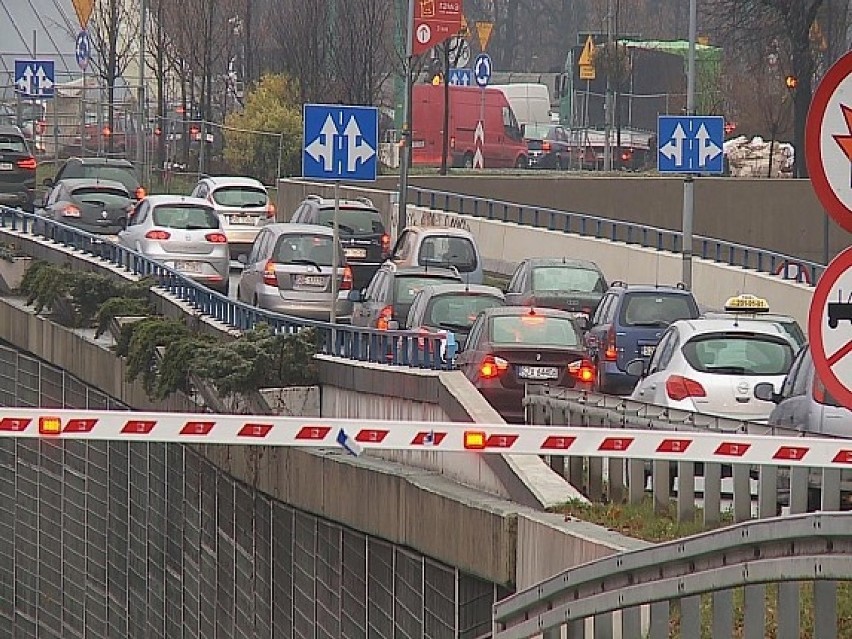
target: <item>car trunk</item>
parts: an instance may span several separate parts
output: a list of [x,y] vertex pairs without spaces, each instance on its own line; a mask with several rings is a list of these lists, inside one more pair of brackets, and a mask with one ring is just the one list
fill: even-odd
[[528,305],[551,308],[562,310],[575,313],[585,313],[588,317],[593,314],[602,297],[600,293],[591,293],[575,291],[538,291],[529,297]]
[[666,326],[642,327],[631,326],[626,332],[617,332],[618,354],[617,359],[618,367],[623,371],[628,362],[639,357],[644,358],[647,362],[651,358]]
[[[275,271],[279,292],[282,298],[318,302],[325,300],[329,300],[332,292],[331,267],[322,267],[318,273],[315,268],[289,264],[275,264]],[[342,283],[344,268],[340,267],[338,271],[338,285]]]
[[208,255],[212,253],[216,245],[206,240],[206,234],[216,231],[216,229],[203,231],[188,231],[169,229],[170,237],[168,240],[161,240],[160,245],[164,252],[173,254],[192,255]]
[[0,188],[21,185],[24,183],[31,183],[27,185],[32,188],[35,177],[35,168],[31,169],[27,169],[21,168],[18,164],[19,161],[27,159],[31,157],[28,153],[9,150],[2,150],[0,153]]
[[704,373],[696,375],[696,379],[706,391],[706,397],[693,397],[693,402],[697,411],[724,415],[739,419],[766,419],[771,412],[775,405],[771,402],[760,400],[754,397],[753,391],[754,385],[759,382],[771,382],[775,388],[780,388],[784,379],[784,375],[762,377],[757,380],[752,377],[745,377],[726,375],[716,375]]
[[563,348],[548,346],[537,347],[528,345],[518,346],[501,345],[494,348],[493,355],[505,359],[510,365],[508,371],[501,376],[501,381],[504,387],[509,388],[523,387],[527,383],[545,383],[558,386],[573,387],[577,379],[567,370],[568,364],[585,358],[582,347]]
[[81,221],[93,226],[116,226],[120,220],[126,218],[130,208],[130,200],[121,198],[114,192],[106,192],[102,194],[88,192],[82,195],[75,193],[73,197],[80,211]]

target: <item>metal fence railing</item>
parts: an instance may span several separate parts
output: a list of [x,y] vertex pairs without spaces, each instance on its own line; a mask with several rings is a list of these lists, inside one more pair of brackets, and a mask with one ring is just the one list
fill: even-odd
[[[647,225],[605,218],[578,212],[539,207],[448,192],[409,187],[414,196],[413,204],[433,209],[568,233],[626,243],[662,251],[682,252],[682,232]],[[737,266],[814,286],[825,268],[822,264],[767,250],[695,234],[693,238],[693,256],[732,266]]]
[[[1,437],[0,450],[0,637],[31,638],[106,639],[110,637],[252,639],[326,637],[392,639],[398,638],[475,639],[490,631],[492,605],[510,591],[414,552],[293,508],[238,482],[192,448],[181,445],[114,442],[51,441]],[[120,410],[127,407],[53,366],[8,347],[0,346],[0,405]]]
[[441,335],[427,335],[411,331],[388,331],[303,319],[271,312],[231,299],[188,278],[173,269],[104,238],[40,216],[0,206],[0,234],[5,229],[16,232],[22,232],[45,243],[65,246],[97,258],[100,262],[119,267],[130,276],[153,277],[157,282],[158,287],[176,298],[189,304],[201,313],[227,326],[240,330],[247,330],[259,324],[267,325],[277,332],[293,332],[306,328],[318,330],[321,353],[355,360],[372,362],[392,366],[406,366],[424,369],[453,369],[453,359],[444,356],[446,337]]

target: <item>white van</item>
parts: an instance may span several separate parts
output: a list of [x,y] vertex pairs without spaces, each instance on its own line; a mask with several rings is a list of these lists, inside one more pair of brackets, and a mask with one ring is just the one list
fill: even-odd
[[491,85],[503,92],[514,112],[519,124],[523,126],[529,124],[551,124],[551,106],[549,90],[546,84],[523,83],[500,85]]

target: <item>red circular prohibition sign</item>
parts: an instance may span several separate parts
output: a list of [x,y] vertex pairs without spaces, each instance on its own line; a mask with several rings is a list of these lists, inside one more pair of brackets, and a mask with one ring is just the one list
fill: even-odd
[[[841,82],[852,73],[852,50],[839,59],[829,70],[820,82],[814,94],[807,117],[805,133],[805,156],[812,185],[817,196],[830,216],[846,231],[852,232],[852,213],[838,197],[827,177],[821,151],[821,131],[828,104]],[[852,163],[849,168],[852,172]]]
[[[829,362],[833,354],[826,353],[823,332],[825,328],[824,320],[827,310],[829,295],[834,285],[843,274],[852,268],[852,247],[846,249],[833,259],[821,276],[814,292],[809,311],[808,328],[810,346],[814,367],[820,379],[827,389],[840,404],[848,408],[852,408],[852,390],[834,374],[832,363]],[[852,330],[850,330],[850,341],[852,341]],[[845,326],[841,321],[840,326]]]

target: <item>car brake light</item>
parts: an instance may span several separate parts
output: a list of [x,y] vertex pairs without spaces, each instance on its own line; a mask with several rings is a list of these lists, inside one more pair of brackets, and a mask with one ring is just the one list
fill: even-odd
[[151,230],[146,233],[145,238],[155,240],[166,240],[170,239],[170,233],[166,231],[160,230]]
[[79,208],[73,205],[67,205],[62,211],[62,216],[67,217],[80,218],[80,212]]
[[144,188],[140,186],[135,191],[135,197],[140,200],[146,197],[146,192]]
[[274,204],[270,203],[267,204],[266,218],[269,219],[274,219],[276,215],[276,210]]
[[604,358],[609,361],[616,361],[618,352],[617,349],[616,337],[614,327],[611,327],[607,333],[606,346],[604,354]]
[[206,240],[212,243],[216,243],[223,244],[227,243],[227,237],[222,233],[214,232],[216,233],[210,233],[205,236]]
[[706,392],[702,385],[697,381],[678,375],[673,375],[667,378],[665,386],[668,397],[673,400],[677,401],[685,399],[689,397],[706,397]]
[[595,378],[595,368],[591,361],[584,359],[580,359],[572,362],[568,364],[568,372],[580,382],[589,383],[593,382]]
[[380,311],[377,323],[377,328],[380,330],[387,330],[389,321],[391,321],[393,309],[392,306],[386,306]]
[[541,147],[542,151],[549,152],[551,149],[551,145],[549,141],[543,141],[541,145]]
[[390,236],[386,233],[382,235],[381,240],[382,251],[383,257],[388,255],[390,251]]
[[509,363],[503,358],[487,355],[481,364],[479,370],[479,374],[482,379],[493,379],[497,377],[508,369]]
[[345,291],[351,290],[353,285],[353,280],[352,271],[349,266],[345,266],[344,269],[343,278],[341,283],[340,290]]
[[19,168],[27,170],[33,170],[37,169],[37,160],[33,157],[29,157],[18,160],[16,164]]
[[263,283],[270,286],[278,287],[278,282],[277,275],[275,269],[276,264],[271,260],[267,260],[267,261],[264,267],[263,276]]

